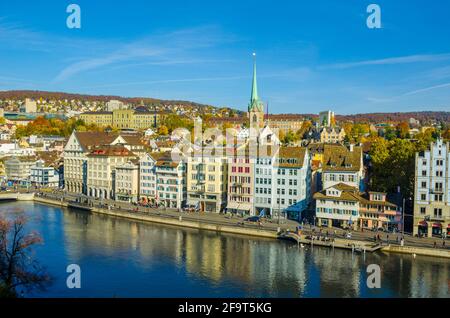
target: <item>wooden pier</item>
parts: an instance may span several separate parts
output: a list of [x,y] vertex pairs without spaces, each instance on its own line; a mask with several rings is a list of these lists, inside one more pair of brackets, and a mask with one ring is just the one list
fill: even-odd
[[325,247],[345,249],[354,251],[359,252],[369,252],[371,253],[381,249],[383,247],[379,244],[376,244],[368,242],[337,238],[334,239],[332,238],[328,240],[310,239],[304,235],[300,235],[296,233],[292,232],[284,232],[278,235],[278,239],[285,239],[295,241],[298,245],[303,244],[314,246],[320,246]]

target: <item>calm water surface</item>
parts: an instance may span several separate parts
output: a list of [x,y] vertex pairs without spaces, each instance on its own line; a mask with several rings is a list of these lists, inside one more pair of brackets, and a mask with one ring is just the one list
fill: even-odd
[[[0,213],[11,215],[25,212],[30,218],[28,228],[39,232],[45,243],[34,249],[35,255],[55,279],[52,285],[46,292],[36,292],[27,296],[40,297],[350,297],[449,297],[450,271],[450,261],[444,259],[421,257],[414,259],[409,255],[383,254],[352,255],[349,251],[316,247],[297,248],[296,244],[290,242],[262,239],[157,225],[92,214],[81,211],[57,208],[30,202],[6,202],[0,204]],[[66,284],[66,266],[73,263],[79,264],[82,271],[82,289],[67,289]],[[381,268],[381,289],[375,290],[366,287],[366,269],[369,264],[378,264]]]

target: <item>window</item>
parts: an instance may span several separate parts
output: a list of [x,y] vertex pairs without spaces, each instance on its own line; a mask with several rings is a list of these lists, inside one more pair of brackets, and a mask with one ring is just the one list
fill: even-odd
[[426,170],[422,170],[422,176],[426,176],[427,175]]
[[426,182],[422,182],[421,184],[421,188],[426,188],[427,187],[427,183]]
[[434,216],[438,218],[441,218],[442,216],[442,208],[435,208],[434,211]]
[[426,200],[426,194],[421,194],[421,200],[424,201]]

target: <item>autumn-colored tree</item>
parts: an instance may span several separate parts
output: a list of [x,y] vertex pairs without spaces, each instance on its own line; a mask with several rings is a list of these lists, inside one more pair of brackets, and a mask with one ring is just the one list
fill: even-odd
[[298,139],[303,139],[303,136],[308,132],[312,125],[312,122],[308,120],[307,120],[303,122],[301,128],[296,132],[297,138]]
[[185,128],[189,130],[193,127],[194,124],[192,120],[186,117],[182,117],[176,114],[170,114],[165,117],[163,121],[163,125],[168,129],[168,133],[167,134],[178,128]]
[[281,142],[285,145],[288,145],[293,142],[297,140],[298,139],[296,135],[290,130],[288,132],[282,135],[280,134],[280,138]]
[[409,137],[409,124],[406,122],[402,122],[398,124],[396,128],[397,129],[397,133],[398,137],[404,139]]
[[445,140],[450,140],[450,129],[445,130],[442,134],[442,138]]
[[169,134],[169,130],[167,126],[163,125],[161,125],[158,130],[158,133],[161,135],[167,135]]
[[36,233],[25,233],[26,217],[19,216],[11,221],[4,216],[0,216],[0,296],[7,297],[17,297],[19,289],[29,291],[36,289],[42,290],[46,288],[51,281],[51,277],[46,273],[45,269],[38,264],[38,262],[31,257],[30,252],[34,245],[42,242],[41,237]]
[[346,122],[343,124],[343,128],[347,136],[351,136],[353,128],[353,124],[350,122]]

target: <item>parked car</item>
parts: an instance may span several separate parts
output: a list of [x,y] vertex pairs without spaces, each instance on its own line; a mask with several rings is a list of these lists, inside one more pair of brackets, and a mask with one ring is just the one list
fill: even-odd
[[261,220],[262,219],[258,216],[253,216],[249,217],[245,219],[244,220],[244,221],[249,222],[260,222]]

